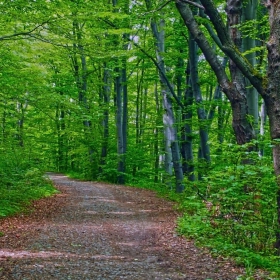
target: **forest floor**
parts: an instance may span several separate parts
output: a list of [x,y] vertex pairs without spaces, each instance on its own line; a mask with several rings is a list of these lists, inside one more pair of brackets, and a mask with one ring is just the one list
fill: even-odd
[[176,219],[179,215],[174,209],[174,204],[156,196],[153,192],[136,188],[92,182],[83,182],[69,179],[65,176],[57,174],[50,174],[51,179],[59,190],[60,194],[37,201],[32,207],[32,211],[12,217],[0,220],[0,271],[0,279],[40,280],[55,279],[64,280],[68,279],[83,280],[105,280],[110,279],[147,280],[151,279],[166,280],[188,279],[193,280],[217,279],[230,280],[244,274],[244,270],[227,259],[211,257],[206,250],[196,248],[193,242],[181,237],[176,234]]

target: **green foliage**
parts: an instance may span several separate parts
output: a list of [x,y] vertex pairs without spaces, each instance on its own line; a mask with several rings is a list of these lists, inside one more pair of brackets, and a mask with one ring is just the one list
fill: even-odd
[[[239,262],[250,266],[271,268],[273,264],[279,265],[273,249],[277,227],[275,196],[277,190],[270,155],[273,143],[253,143],[263,148],[266,156],[261,158],[247,146],[237,148],[233,132],[230,127],[231,113],[230,102],[221,94],[214,96],[218,80],[199,49],[199,83],[203,97],[201,101],[182,109],[173,102],[173,109],[176,116],[179,142],[185,123],[193,128],[187,138],[192,140],[194,159],[190,161],[195,167],[195,178],[202,177],[197,183],[185,182],[186,192],[182,197],[173,192],[174,176],[164,173],[164,141],[162,119],[163,112],[158,71],[151,59],[156,59],[155,43],[150,26],[151,19],[158,21],[165,19],[165,52],[160,54],[166,66],[166,74],[183,104],[183,93],[186,88],[186,69],[189,51],[187,47],[188,33],[183,25],[173,3],[164,4],[155,0],[147,11],[146,5],[131,4],[127,1],[118,1],[118,5],[113,7],[112,2],[102,1],[97,5],[92,1],[23,1],[3,1],[0,31],[2,39],[0,79],[0,216],[6,216],[21,210],[32,200],[53,194],[55,191],[49,182],[42,180],[43,169],[65,172],[73,178],[117,182],[119,175],[124,175],[127,184],[156,190],[162,195],[176,201],[185,214],[179,222],[179,231],[209,247],[218,254],[222,252],[235,257]],[[124,174],[118,173],[118,164],[116,122],[116,86],[115,79],[120,73],[116,68],[126,69],[128,94],[128,115],[127,150],[125,156],[126,169]],[[245,21],[238,26],[244,37],[257,39],[261,44],[244,52],[244,56],[256,53],[260,65],[255,66],[257,71],[266,71],[265,54],[265,41],[269,32],[268,17],[260,4],[257,19]],[[212,163],[197,158],[200,147],[200,127],[208,131]],[[196,112],[202,107],[208,115],[215,110],[213,117],[199,121]],[[208,24],[212,25],[208,18],[195,17],[204,32]],[[32,36],[9,37],[15,33],[27,32],[34,29]],[[226,14],[223,10],[224,3],[218,2],[222,18],[226,23]],[[182,116],[184,110],[193,115],[184,121]],[[216,48],[217,57],[222,58],[220,50]],[[108,133],[104,133],[106,121],[108,125]],[[209,35],[208,40],[215,47],[213,40]],[[164,181],[167,176],[169,185]],[[134,35],[135,42],[130,41]]]
[[86,176],[85,175],[85,174],[78,172],[73,171],[69,171],[68,173],[67,171],[67,176],[74,179],[83,180],[87,180]]
[[24,153],[21,153],[14,151],[14,154],[6,153],[0,153],[0,198],[1,196],[0,205],[0,217],[5,217],[16,213],[25,209],[29,205],[31,201],[39,199],[43,197],[51,196],[53,194],[58,192],[53,186],[50,181],[43,177],[43,171],[36,167],[34,167],[32,162],[26,160]]
[[263,39],[268,37],[269,33],[269,20],[268,15],[263,15],[262,18],[258,19],[248,20],[241,23],[239,27],[242,32],[242,36],[244,37],[248,37],[253,38],[257,40],[263,41]]
[[[248,147],[252,147],[252,143],[242,147],[235,145],[231,145],[223,144],[224,154],[215,156],[210,170],[204,170],[204,176],[202,181],[193,183],[193,188],[188,188],[185,193],[184,200],[179,207],[184,211],[184,215],[179,221],[179,232],[191,238],[193,238],[199,243],[212,249],[212,252],[219,254],[225,254],[233,257],[240,263],[246,266],[259,267],[268,269],[280,273],[280,269],[277,268],[280,260],[275,254],[274,244],[278,227],[277,223],[276,198],[277,185],[271,164],[271,159],[270,155],[260,158],[257,152],[248,152]],[[199,190],[203,195],[206,200],[202,200],[200,196],[194,195],[194,190]]]

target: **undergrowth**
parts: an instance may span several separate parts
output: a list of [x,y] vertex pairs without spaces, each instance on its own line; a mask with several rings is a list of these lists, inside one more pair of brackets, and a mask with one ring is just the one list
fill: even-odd
[[[278,230],[276,202],[277,184],[272,168],[271,157],[259,157],[257,152],[247,152],[249,147],[227,146],[227,153],[218,156],[216,161],[208,170],[204,170],[204,175],[202,181],[187,182],[186,189],[182,197],[177,198],[179,207],[184,213],[178,222],[178,232],[190,238],[194,239],[196,243],[209,248],[213,254],[222,255],[232,257],[239,263],[250,269],[261,268],[273,272],[275,277],[280,277],[280,259],[274,247],[276,234]],[[280,279],[280,278],[267,278],[271,279]]]
[[16,153],[12,154],[2,153],[0,157],[0,218],[6,217],[25,210],[32,201],[45,197],[50,196],[55,193],[58,191],[53,187],[52,183],[43,176],[44,172],[40,168],[36,167],[21,154]]
[[69,171],[65,174],[70,178],[75,179],[83,181],[88,180],[90,180],[90,178],[88,178],[88,176],[80,172]]

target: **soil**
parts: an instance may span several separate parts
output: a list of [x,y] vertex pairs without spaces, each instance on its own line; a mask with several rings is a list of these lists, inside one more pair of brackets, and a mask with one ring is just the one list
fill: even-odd
[[0,279],[5,280],[19,279],[24,280],[58,279],[63,280],[69,279],[82,280],[87,279],[106,280],[112,279],[147,280],[151,279],[166,280],[189,279],[194,280],[217,279],[230,280],[244,274],[244,270],[227,259],[211,257],[206,250],[195,248],[194,243],[176,234],[176,219],[179,215],[174,209],[173,203],[157,197],[155,193],[146,190],[123,186],[73,180],[59,174],[49,174],[50,178],[59,190],[60,194],[34,202],[31,212],[0,220],[0,230],[3,234],[0,238]]

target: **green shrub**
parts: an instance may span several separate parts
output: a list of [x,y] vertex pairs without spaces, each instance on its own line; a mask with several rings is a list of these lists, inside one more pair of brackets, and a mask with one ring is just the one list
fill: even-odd
[[52,183],[45,178],[42,170],[37,167],[33,167],[25,158],[23,154],[9,153],[1,153],[0,158],[0,217],[5,217],[16,213],[23,210],[33,200],[39,199],[43,197],[50,196],[58,191],[53,187]]
[[[183,217],[179,219],[178,231],[183,234],[210,248],[215,252],[224,254],[235,257],[237,261],[247,266],[267,268],[280,274],[279,263],[279,259],[276,255],[274,246],[276,233],[278,229],[276,203],[277,184],[272,170],[271,157],[259,157],[258,152],[247,152],[247,147],[227,146],[227,152],[214,158],[213,164],[210,169],[204,171],[203,180],[194,183],[188,182],[187,189],[184,195],[184,199],[180,206],[184,212]],[[199,196],[194,194],[194,190],[199,190],[205,199],[204,200]]]

